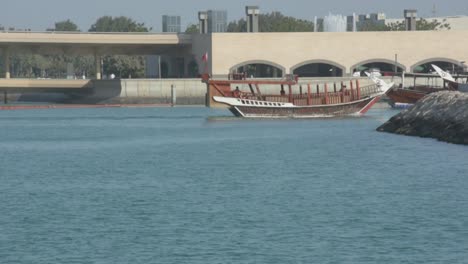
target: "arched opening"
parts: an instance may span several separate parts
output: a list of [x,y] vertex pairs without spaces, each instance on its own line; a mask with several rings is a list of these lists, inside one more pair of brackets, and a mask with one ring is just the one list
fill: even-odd
[[291,72],[296,75],[300,77],[343,77],[345,67],[335,63],[324,61],[310,61],[308,62],[302,63],[293,67],[292,68]]
[[396,73],[401,73],[406,70],[405,66],[394,61],[383,59],[379,59],[377,60],[370,60],[359,63],[351,67],[351,70],[354,76],[360,75],[361,76],[366,76],[364,72],[368,71],[369,72],[379,73],[383,76],[390,76]]
[[448,72],[453,74],[462,73],[466,71],[464,61],[459,61],[448,59],[438,58],[434,58],[436,59],[430,59],[419,62],[413,66],[411,68],[412,72],[415,73],[431,73],[435,72],[431,65],[433,64]]
[[253,78],[278,78],[283,77],[284,72],[284,68],[277,64],[271,62],[263,61],[252,61],[239,64],[231,68],[231,72],[240,73],[245,73],[248,77]]

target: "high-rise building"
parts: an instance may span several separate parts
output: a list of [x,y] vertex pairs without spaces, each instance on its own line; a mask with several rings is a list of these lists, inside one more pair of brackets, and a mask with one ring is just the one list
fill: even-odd
[[364,27],[371,25],[385,25],[386,14],[382,13],[372,13],[370,14],[364,14],[348,16],[347,19],[347,30],[349,31],[353,31],[353,27],[354,27],[353,23],[356,23],[356,26],[358,31]]
[[163,15],[162,20],[162,31],[165,32],[175,32],[177,33],[181,32],[181,17],[179,16],[173,16]]
[[227,30],[227,11],[223,10],[208,10],[207,14],[208,16],[208,33],[217,32],[226,32]]

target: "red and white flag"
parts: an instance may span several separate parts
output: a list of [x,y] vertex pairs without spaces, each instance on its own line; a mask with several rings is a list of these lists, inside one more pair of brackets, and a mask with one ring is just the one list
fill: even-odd
[[208,53],[206,52],[202,57],[202,61],[207,62],[208,60]]

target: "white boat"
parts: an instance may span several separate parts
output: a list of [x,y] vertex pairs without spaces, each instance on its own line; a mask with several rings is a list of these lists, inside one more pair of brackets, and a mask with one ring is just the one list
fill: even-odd
[[464,76],[461,78],[465,78],[467,79],[465,83],[456,82],[458,81],[449,73],[444,71],[439,67],[433,64],[431,65],[437,73],[444,81],[448,82],[450,87],[454,90],[456,90],[462,92],[468,92],[468,76]]

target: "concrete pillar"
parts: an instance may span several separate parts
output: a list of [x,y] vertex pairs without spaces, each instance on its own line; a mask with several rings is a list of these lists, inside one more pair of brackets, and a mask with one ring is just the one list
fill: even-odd
[[189,65],[192,60],[192,56],[186,56],[188,55],[184,56],[184,70],[185,74],[184,78],[185,78],[189,77],[190,73],[189,72]]
[[95,56],[96,73],[96,79],[98,80],[102,79],[102,74],[101,69],[102,65],[101,60],[102,60],[102,56],[96,53]]
[[247,24],[247,32],[259,32],[259,7],[257,6],[246,6]]
[[416,30],[416,26],[417,10],[404,10],[405,23],[406,27],[406,31],[414,31]]
[[176,89],[175,85],[172,84],[171,87],[171,106],[175,106],[176,104],[176,100],[177,96],[176,93]]
[[3,53],[4,55],[4,59],[5,77],[6,79],[10,79],[11,76],[10,71],[10,50],[9,48],[5,48]]
[[199,26],[200,34],[207,34],[208,32],[208,13],[206,11],[202,11],[198,13],[199,19]]

